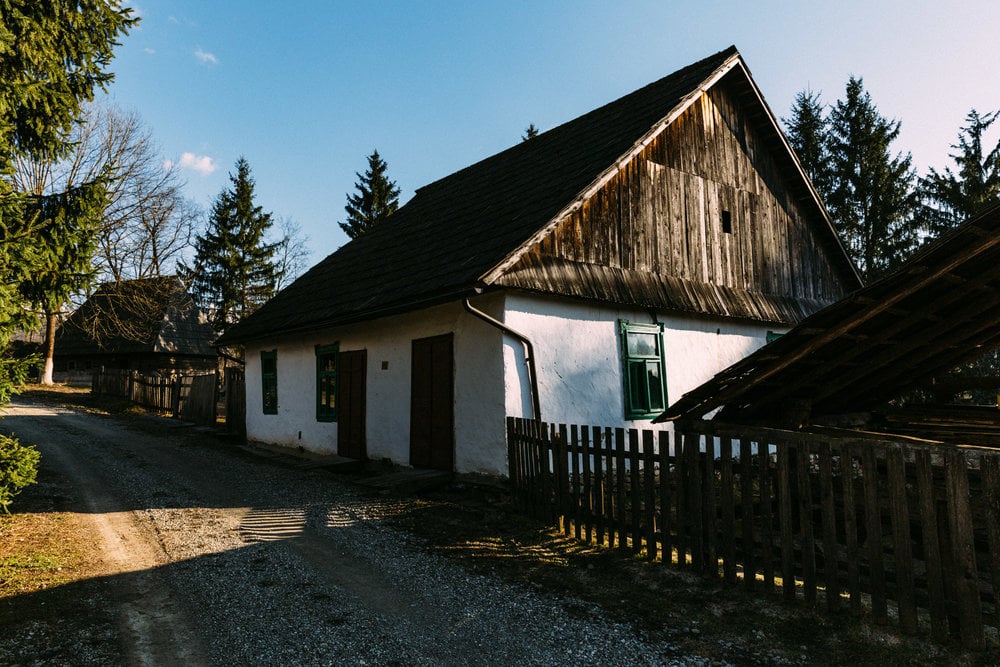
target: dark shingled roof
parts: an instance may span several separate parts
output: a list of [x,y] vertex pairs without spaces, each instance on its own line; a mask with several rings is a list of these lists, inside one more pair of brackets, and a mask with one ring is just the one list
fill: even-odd
[[685,394],[655,421],[697,418],[722,407],[716,418],[726,421],[800,426],[811,418],[878,410],[907,390],[922,385],[1000,344],[1000,204],[976,216],[954,231],[933,242],[891,274],[803,320],[787,334],[721,372],[711,380]]
[[105,354],[157,353],[184,355],[217,356],[213,344],[214,332],[210,323],[176,277],[160,277],[104,284],[64,322],[57,332],[55,352],[57,356]]
[[224,344],[364,320],[451,300],[471,292],[482,278],[547,224],[601,175],[627,153],[679,103],[739,52],[732,46],[597,109],[422,188],[388,220],[328,256],[250,316],[227,330],[219,342]]

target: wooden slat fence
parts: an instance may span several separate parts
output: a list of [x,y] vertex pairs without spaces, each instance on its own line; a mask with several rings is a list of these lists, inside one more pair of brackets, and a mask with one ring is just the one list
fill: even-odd
[[926,633],[939,641],[957,640],[970,649],[984,646],[987,626],[1000,629],[1000,452],[983,448],[934,445],[903,438],[896,440],[839,437],[699,422],[669,432],[558,425],[508,418],[510,476],[514,497],[525,512],[554,523],[565,533],[596,544],[638,553],[758,592],[823,604],[832,611],[868,612],[877,624],[893,624],[906,634]]
[[143,374],[136,371],[113,369],[95,371],[92,380],[92,392],[98,394],[121,397],[132,403],[154,411],[202,424],[215,424],[215,405],[216,375],[212,373],[173,375]]

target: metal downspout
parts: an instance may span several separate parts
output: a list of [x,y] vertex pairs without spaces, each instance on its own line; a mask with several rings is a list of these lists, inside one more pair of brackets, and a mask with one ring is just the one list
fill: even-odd
[[540,403],[533,347],[531,341],[525,336],[509,327],[486,313],[475,308],[467,297],[463,301],[463,306],[469,313],[517,340],[521,343],[525,351],[525,360],[529,376],[529,390],[531,397],[533,416],[535,420],[541,421]]

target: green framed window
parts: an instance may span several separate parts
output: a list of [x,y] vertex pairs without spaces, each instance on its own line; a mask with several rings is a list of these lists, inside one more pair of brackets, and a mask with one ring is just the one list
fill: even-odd
[[328,422],[337,421],[338,362],[339,352],[339,343],[327,345],[316,345],[316,420]]
[[278,410],[277,379],[277,350],[261,351],[260,355],[261,361],[262,410],[264,414],[277,414]]
[[666,407],[666,399],[665,368],[662,339],[663,324],[632,323],[620,319],[619,324],[624,382],[624,403],[626,419],[644,419],[659,415]]

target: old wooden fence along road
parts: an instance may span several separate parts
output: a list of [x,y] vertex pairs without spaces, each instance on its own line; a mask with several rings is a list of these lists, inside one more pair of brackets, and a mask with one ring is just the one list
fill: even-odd
[[943,642],[956,639],[970,649],[984,646],[987,626],[1000,629],[1000,452],[983,448],[925,444],[914,440],[854,438],[699,422],[680,425],[674,433],[560,425],[510,418],[507,423],[511,486],[524,511],[559,525],[566,534],[593,543],[628,550],[762,593],[825,604],[828,609],[870,613],[877,624],[896,624],[905,634],[926,633]]
[[92,393],[121,397],[145,408],[197,423],[209,425],[216,423],[216,373],[171,375],[147,374],[126,370],[106,370],[94,372],[92,380]]

